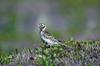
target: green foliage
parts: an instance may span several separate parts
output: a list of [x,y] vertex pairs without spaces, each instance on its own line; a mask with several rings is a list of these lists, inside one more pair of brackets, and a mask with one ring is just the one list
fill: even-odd
[[1,53],[0,56],[0,63],[2,64],[6,64],[10,63],[12,56],[6,53]]
[[48,66],[50,63],[51,65],[49,66],[52,66],[53,65],[54,66],[54,61],[55,59],[60,58],[67,56],[67,52],[65,51],[64,51],[63,47],[60,46],[60,45],[56,45],[49,48],[44,47],[46,46],[41,46],[40,48],[36,48],[35,51],[36,56],[37,58],[36,62],[41,65],[42,64],[46,66]]
[[[99,53],[100,49],[100,41],[76,41],[72,39],[70,39],[65,42],[65,46],[60,46],[62,45],[56,45],[49,47],[48,47],[43,44],[39,47],[34,49],[22,49],[25,50],[21,52],[20,50],[20,52],[17,50],[13,51],[13,53],[9,54],[3,53],[3,51],[0,55],[0,63],[4,64],[8,64],[12,62],[13,59],[16,63],[18,63],[19,66],[24,66],[21,64],[26,63],[30,64],[30,60],[39,66],[56,66],[58,65],[63,66],[67,66],[65,65],[70,66],[65,62],[67,61],[70,65],[73,61],[74,65],[78,63],[82,65],[88,64],[86,65],[88,66],[92,66],[97,65],[99,61],[98,62],[99,58],[95,58],[98,57],[99,57],[100,51]],[[66,45],[69,48],[73,48],[70,50],[66,49],[65,47]],[[34,60],[30,59],[27,59],[31,57],[33,56]],[[34,57],[33,55],[34,53]],[[95,56],[94,55],[95,53]],[[94,58],[96,59],[93,59]],[[19,63],[20,62],[22,63]]]
[[[96,48],[95,46],[97,45],[100,46],[100,41],[75,41],[71,39],[65,42],[66,47],[67,46],[69,46],[73,48],[75,50],[67,51],[64,49],[65,48],[59,45],[56,45],[49,48],[46,48],[46,47],[42,45],[40,48],[36,48],[35,50],[36,58],[37,56],[36,63],[40,64],[38,65],[42,65],[46,66],[50,64],[51,64],[55,65],[56,63],[59,64],[57,63],[62,64],[63,62],[64,65],[61,65],[62,66],[64,66],[65,65],[65,66],[67,65],[64,64],[64,62],[61,61],[62,58],[69,58],[73,60],[73,61],[77,61],[80,62],[81,61],[84,65],[84,59],[85,57],[89,57],[89,53],[88,55],[87,51],[91,53],[93,52],[90,52],[90,50]],[[90,66],[91,64],[86,63]],[[98,48],[97,50],[99,50]],[[87,58],[86,60],[88,60]],[[56,61],[57,60],[59,61]]]

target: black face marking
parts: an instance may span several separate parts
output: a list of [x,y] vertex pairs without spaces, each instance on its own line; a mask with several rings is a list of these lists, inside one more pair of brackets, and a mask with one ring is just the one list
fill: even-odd
[[39,26],[40,31],[42,31],[42,29],[46,27],[44,24],[40,23]]

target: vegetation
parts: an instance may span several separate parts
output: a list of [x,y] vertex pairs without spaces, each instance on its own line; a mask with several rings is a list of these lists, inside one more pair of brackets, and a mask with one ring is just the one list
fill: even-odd
[[42,44],[40,47],[33,49],[26,48],[22,49],[17,49],[11,53],[7,54],[9,53],[4,54],[3,52],[1,53],[0,54],[0,63],[3,65],[20,65],[18,66],[22,65],[22,66],[26,64],[27,65],[32,65],[36,66],[34,65],[41,66],[99,66],[100,64],[100,41],[81,41],[67,40],[65,43],[65,45],[69,48],[73,48],[69,50],[65,48],[66,47],[60,45],[56,45],[51,47],[46,47],[46,46]]

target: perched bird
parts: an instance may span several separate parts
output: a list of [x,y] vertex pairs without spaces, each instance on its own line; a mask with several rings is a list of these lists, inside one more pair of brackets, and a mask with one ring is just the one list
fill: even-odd
[[59,40],[55,39],[56,38],[52,36],[47,30],[47,28],[44,24],[40,23],[39,25],[40,33],[40,37],[43,42],[44,43],[45,43],[50,46],[57,44],[61,44],[61,42]]
[[62,41],[60,40],[58,40],[50,34],[47,30],[47,28],[44,24],[40,23],[39,25],[40,33],[40,37],[43,42],[44,43],[50,46],[57,44],[62,44]]
[[64,46],[67,51],[71,51],[73,49],[70,47],[65,45],[62,41],[58,40],[50,34],[47,30],[47,28],[44,24],[40,23],[39,25],[40,33],[40,37],[43,43],[45,43],[47,47],[49,47],[55,45],[59,45]]

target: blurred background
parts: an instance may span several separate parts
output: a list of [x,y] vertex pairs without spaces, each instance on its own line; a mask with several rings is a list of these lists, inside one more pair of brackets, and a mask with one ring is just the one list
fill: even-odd
[[34,43],[36,45],[41,43],[39,36],[39,33],[37,25],[40,23],[45,23],[43,24],[47,25],[49,32],[54,36],[59,39],[64,40],[68,39],[68,38],[72,37],[76,40],[99,40],[100,38],[100,2],[99,0],[0,0],[0,50],[10,51],[11,50],[14,48],[18,48],[29,47],[33,48]]

